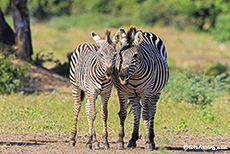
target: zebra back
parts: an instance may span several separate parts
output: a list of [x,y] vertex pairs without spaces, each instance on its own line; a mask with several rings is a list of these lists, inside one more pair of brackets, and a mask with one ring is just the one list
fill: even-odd
[[[75,86],[79,86],[79,84],[81,84],[76,82],[75,73],[76,71],[80,71],[84,74],[83,70],[85,69],[80,70],[76,70],[76,66],[78,68],[83,68],[85,61],[89,58],[91,54],[96,54],[99,48],[100,47],[94,44],[89,44],[85,43],[78,46],[74,51],[71,57],[70,62],[70,72],[69,76],[70,80],[70,83]],[[82,82],[84,81],[79,81]]]
[[[167,54],[165,46],[162,40],[156,35],[150,32],[143,32],[143,45],[146,45],[144,46],[148,45],[149,47],[149,49],[147,50],[151,51],[156,54],[157,52],[160,53],[161,56],[166,60],[167,60]],[[141,43],[140,45],[142,45]],[[144,43],[145,42],[147,43]]]
[[146,52],[149,56],[153,58],[154,62],[154,85],[151,90],[153,93],[157,93],[161,91],[165,86],[168,80],[169,76],[169,71],[167,61],[167,52],[164,44],[162,40],[156,35],[150,32],[143,32],[143,40],[141,44],[140,42],[140,49],[144,52]]

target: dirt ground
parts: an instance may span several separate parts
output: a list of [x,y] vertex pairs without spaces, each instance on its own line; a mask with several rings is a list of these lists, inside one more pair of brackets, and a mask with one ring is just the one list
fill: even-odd
[[[89,150],[85,149],[86,140],[86,136],[78,136],[76,146],[74,147],[69,146],[67,142],[63,142],[64,140],[68,140],[67,137],[51,135],[23,134],[0,134],[0,153],[5,154],[19,153],[32,154],[36,153],[47,154],[70,154],[74,153],[85,154],[89,153],[92,154],[97,154],[101,153],[106,154],[133,154],[142,153],[146,154],[151,153],[210,153],[216,152],[214,153],[230,153],[230,138],[222,136],[171,136],[167,137],[157,136],[155,137],[156,143],[156,150],[152,151],[147,151],[144,149],[145,145],[144,139],[142,138],[137,141],[137,148],[133,149],[128,149],[120,150],[116,149],[116,139],[109,139],[110,145],[110,150],[103,150],[102,147],[98,150]],[[29,64],[27,62],[28,67],[27,72],[27,77],[21,84],[25,93],[28,94],[32,93],[36,91],[46,91],[51,92],[56,89],[57,89],[63,92],[70,93],[71,91],[70,84],[68,79],[54,74],[48,70],[43,69]],[[49,142],[45,142],[25,141],[25,139],[31,139],[56,140],[63,140],[60,142],[51,143]],[[125,140],[126,147],[128,140]],[[16,61],[14,63],[20,63],[22,62]],[[223,148],[221,150],[216,148]],[[204,151],[201,149],[207,149]],[[97,139],[100,141],[100,138]]]
[[[166,137],[169,143],[160,143],[156,144],[156,149],[153,151],[147,151],[143,148],[145,147],[143,138],[137,141],[137,148],[133,149],[128,149],[126,148],[123,150],[116,149],[116,139],[109,139],[110,145],[110,149],[106,150],[102,149],[102,144],[99,150],[91,150],[85,149],[86,137],[79,136],[75,147],[68,146],[68,142],[59,142],[51,143],[45,142],[25,141],[25,139],[40,139],[52,141],[55,140],[60,140],[64,141],[69,139],[66,137],[62,137],[53,135],[51,136],[46,135],[24,134],[0,134],[0,153],[5,154],[18,153],[35,154],[33,153],[50,154],[70,154],[74,153],[81,154],[101,154],[99,153],[108,154],[135,154],[165,153],[209,153],[230,153],[230,137],[216,136],[211,137],[203,136],[180,136]],[[156,141],[160,140],[161,136],[156,136]],[[125,145],[127,146],[127,140],[125,140]],[[217,148],[222,148],[222,150],[218,150]],[[201,149],[205,149],[206,147],[206,152]],[[183,148],[187,147],[187,151]],[[100,137],[98,140],[100,141]]]
[[22,87],[21,90],[22,92],[23,90],[25,94],[30,94],[36,92],[34,91],[43,92],[51,92],[56,89],[57,89],[62,92],[67,93],[71,93],[71,86],[68,78],[58,75],[47,69],[41,68],[30,64],[30,63],[18,59],[10,61],[15,65],[22,64],[23,64],[27,66],[26,73],[26,78],[21,81],[20,86]]

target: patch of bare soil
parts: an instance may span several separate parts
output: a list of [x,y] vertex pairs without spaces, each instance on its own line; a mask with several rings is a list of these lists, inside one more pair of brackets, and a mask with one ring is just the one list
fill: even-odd
[[[172,153],[214,153],[212,152],[219,153],[230,153],[230,137],[216,136],[212,137],[202,136],[172,136],[166,137],[169,143],[159,143],[162,137],[158,136],[155,139],[157,143],[155,151],[147,151],[143,148],[145,147],[143,138],[137,141],[137,148],[130,149],[126,148],[124,150],[120,150],[116,148],[116,143],[114,139],[109,139],[110,145],[110,149],[106,150],[102,149],[102,144],[99,150],[94,150],[85,149],[86,140],[86,136],[78,136],[77,139],[78,139],[75,147],[68,146],[68,142],[57,142],[53,143],[41,142],[25,141],[25,139],[31,138],[36,139],[51,140],[62,140],[64,141],[69,139],[67,137],[55,136],[40,135],[26,134],[21,135],[17,134],[0,134],[0,153],[8,154],[9,153],[25,153],[29,154],[40,153],[44,153],[61,154],[59,153],[68,154],[76,153],[83,154],[90,154],[94,153],[97,154],[101,153],[106,154],[117,153],[121,154],[142,153],[148,154],[149,153],[163,153],[167,152]],[[127,145],[127,139],[124,144]],[[217,148],[223,148],[221,150]]]
[[68,78],[58,75],[51,71],[50,70],[35,66],[30,64],[30,63],[17,59],[15,60],[14,60],[11,62],[15,65],[22,64],[27,66],[26,73],[26,78],[21,81],[21,85],[22,89],[21,90],[28,94],[33,93],[36,91],[51,92],[56,89],[57,89],[62,92],[70,93],[71,91],[70,83]]

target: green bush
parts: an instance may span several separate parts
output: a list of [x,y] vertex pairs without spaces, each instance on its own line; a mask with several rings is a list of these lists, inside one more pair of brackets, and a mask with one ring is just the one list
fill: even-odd
[[219,15],[217,18],[214,29],[213,28],[212,33],[215,39],[221,42],[225,41],[230,40],[230,14],[222,14],[224,15]]
[[[140,4],[139,13],[139,17],[145,24],[150,25],[154,24],[156,22],[161,22],[165,25],[169,25],[174,17],[178,14],[178,3],[174,1],[170,0],[165,1],[161,0],[145,0],[141,6]],[[166,4],[167,2],[167,6]]]
[[25,70],[25,68],[26,67],[22,66],[15,68],[12,65],[10,61],[0,54],[0,94],[15,92],[18,92],[20,88],[20,82],[22,77],[25,77],[26,73]]
[[35,60],[33,60],[33,64],[40,67],[44,68],[44,63],[49,62],[54,62],[55,64],[59,64],[60,62],[57,58],[56,60],[52,52],[45,54],[41,53],[43,52],[41,51],[37,53],[36,56]]
[[223,73],[226,73],[229,69],[228,65],[224,65],[220,63],[214,63],[216,64],[212,64],[208,69],[206,73],[208,75],[215,76],[219,75]]
[[57,60],[56,58],[55,58],[52,52],[45,54],[44,55],[41,51],[37,53],[36,56],[35,60],[33,60],[33,64],[39,67],[44,68],[45,68],[44,65],[46,62],[50,62],[55,64],[55,67],[51,69],[50,70],[62,76],[68,77],[69,75],[69,66],[70,68],[69,62],[61,63],[58,58]]
[[165,95],[166,99],[171,99],[175,101],[181,102],[185,102],[195,104],[200,106],[203,108],[207,105],[215,101],[215,98],[222,96],[230,90],[230,77],[228,74],[224,73],[220,75],[216,76],[199,75],[184,73],[172,73],[170,77],[169,81],[165,89],[163,91],[164,96]]

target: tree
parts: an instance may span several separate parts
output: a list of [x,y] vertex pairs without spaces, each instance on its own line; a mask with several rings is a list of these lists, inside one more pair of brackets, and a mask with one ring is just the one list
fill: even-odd
[[181,6],[181,14],[185,16],[192,24],[198,27],[202,30],[204,29],[205,30],[209,28],[210,27],[214,27],[216,20],[217,16],[221,14],[222,13],[228,13],[229,11],[229,7],[230,1],[228,0],[214,0],[216,1],[210,0],[204,0],[206,1],[200,0],[182,0],[184,1],[179,1]]
[[15,39],[18,50],[16,54],[18,56],[23,59],[28,60],[30,60],[33,53],[32,43],[30,27],[29,11],[27,7],[27,0],[10,0],[13,13],[13,18],[15,33],[16,38]]
[[2,11],[0,7],[0,50],[1,54],[5,55],[3,56],[7,56],[11,53],[8,51],[11,51],[12,46],[15,42],[15,36],[13,31],[7,23],[6,23],[3,12]]
[[1,43],[9,45],[13,45],[15,43],[14,38],[14,33],[13,31],[7,23],[6,23],[3,12],[2,11],[0,7],[0,41]]

